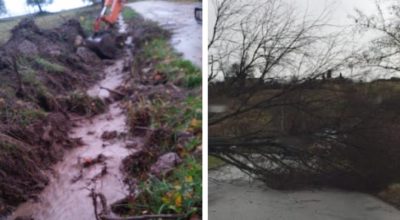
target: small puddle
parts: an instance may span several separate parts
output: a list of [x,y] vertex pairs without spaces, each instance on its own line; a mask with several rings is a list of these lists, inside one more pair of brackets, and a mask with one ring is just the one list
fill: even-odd
[[[94,188],[96,192],[99,192],[104,194],[109,204],[123,198],[128,194],[120,168],[122,160],[136,150],[134,149],[127,149],[128,141],[123,137],[128,131],[125,123],[126,117],[121,107],[121,102],[115,102],[110,105],[107,112],[89,119],[82,119],[75,122],[76,126],[72,130],[69,135],[74,138],[81,138],[85,145],[66,152],[63,160],[54,166],[49,185],[44,190],[39,196],[37,201],[29,201],[19,206],[10,218],[13,219],[18,216],[31,216],[36,220],[64,220],[95,219],[94,210],[91,197],[89,197],[90,189]],[[114,64],[106,68],[105,72],[106,74],[104,79],[87,91],[90,96],[96,96],[104,99],[110,96],[109,91],[101,88],[115,89],[123,83],[124,75],[122,72],[124,60],[117,60]],[[100,156],[104,158],[104,162],[94,164],[86,168],[82,168],[84,163],[90,159],[95,159]],[[119,136],[109,140],[103,140],[101,136],[106,132],[111,132],[116,130]]]

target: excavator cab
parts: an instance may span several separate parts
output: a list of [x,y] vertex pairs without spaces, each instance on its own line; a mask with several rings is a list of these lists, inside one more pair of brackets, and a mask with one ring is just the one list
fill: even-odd
[[93,26],[93,32],[94,34],[87,39],[86,42],[89,48],[96,52],[101,58],[112,59],[116,57],[118,47],[121,47],[121,42],[123,42],[123,37],[119,36],[113,29],[118,20],[120,15],[123,8],[124,0],[105,0],[102,4],[102,8],[100,14],[96,19]]

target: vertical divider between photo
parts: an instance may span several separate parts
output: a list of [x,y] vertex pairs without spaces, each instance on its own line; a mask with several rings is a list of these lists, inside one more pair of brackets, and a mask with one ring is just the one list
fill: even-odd
[[202,150],[203,154],[202,153],[203,181],[203,219],[208,219],[208,79],[208,46],[207,48],[208,42],[208,8],[209,10],[208,4],[208,0],[204,0],[206,1],[202,1],[203,7],[202,15],[203,20],[202,27],[203,32],[202,33],[202,41],[203,45],[202,52],[203,50],[202,57],[202,74],[203,78],[202,85],[202,93],[203,97],[202,101],[203,117],[202,123],[203,135],[202,140],[203,146]]

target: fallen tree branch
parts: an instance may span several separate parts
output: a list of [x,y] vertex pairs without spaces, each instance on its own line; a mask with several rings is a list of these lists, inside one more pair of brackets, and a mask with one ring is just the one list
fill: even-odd
[[124,97],[128,95],[126,94],[124,94],[118,91],[114,90],[101,86],[100,85],[100,89],[102,89],[106,90],[111,93],[113,93],[120,96]]

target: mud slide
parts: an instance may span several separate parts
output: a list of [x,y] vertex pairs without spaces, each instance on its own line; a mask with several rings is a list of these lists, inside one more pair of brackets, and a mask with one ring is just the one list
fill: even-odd
[[200,67],[202,66],[202,26],[196,23],[194,16],[194,8],[202,3],[169,2],[165,1],[143,1],[139,2],[131,3],[127,5],[139,13],[146,19],[152,20],[157,22],[164,28],[171,31],[173,34],[171,39],[171,43],[178,52],[182,53],[184,57]]
[[296,191],[279,191],[266,188],[262,183],[254,182],[236,168],[225,166],[218,170],[212,171],[209,176],[209,219],[214,220],[235,219],[239,220],[244,219],[265,220],[269,219],[290,220],[294,219],[303,220],[396,220],[400,218],[400,211],[393,207],[370,195],[354,192],[348,192],[336,190],[318,190]]

